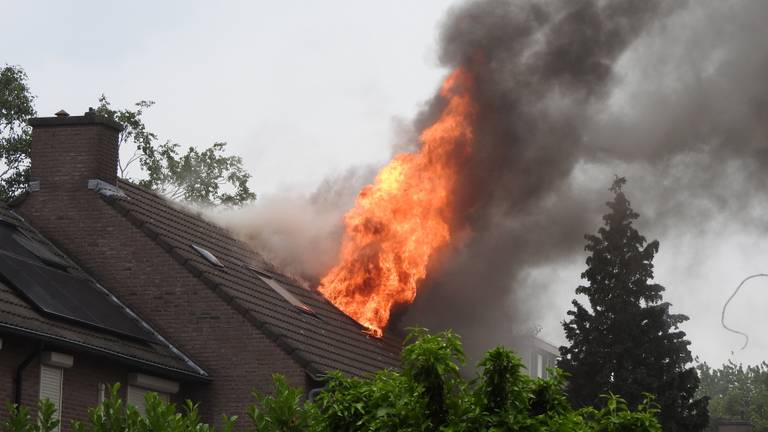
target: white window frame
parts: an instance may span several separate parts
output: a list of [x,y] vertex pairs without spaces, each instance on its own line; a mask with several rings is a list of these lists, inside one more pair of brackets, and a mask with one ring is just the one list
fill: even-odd
[[167,393],[159,392],[155,390],[148,389],[134,385],[128,384],[126,391],[126,403],[134,406],[141,415],[145,415],[146,411],[145,399],[145,395],[150,392],[156,393],[163,401],[170,402],[170,395]]
[[103,403],[106,400],[107,396],[107,385],[102,382],[98,384],[97,397],[97,399],[99,404]]
[[142,415],[145,414],[145,395],[149,392],[155,392],[163,401],[170,402],[170,394],[177,394],[180,386],[178,382],[154,376],[137,373],[132,373],[127,376],[126,399],[126,403],[135,406]]
[[[52,432],[59,432],[61,429],[61,422],[63,403],[63,393],[64,369],[62,368],[40,364],[40,374],[39,397],[40,400],[49,399],[54,405],[56,409],[56,419],[60,422]],[[46,374],[49,379],[52,377],[57,381],[57,389],[53,389],[56,394],[53,395],[55,399],[51,399],[49,394],[45,394],[48,389],[42,384],[45,382]]]
[[543,378],[544,376],[544,372],[543,357],[541,353],[536,353],[536,363],[537,361],[536,374],[537,378]]

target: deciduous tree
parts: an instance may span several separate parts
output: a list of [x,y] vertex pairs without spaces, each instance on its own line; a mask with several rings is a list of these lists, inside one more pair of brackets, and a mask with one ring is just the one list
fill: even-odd
[[706,363],[697,365],[701,383],[697,394],[710,398],[709,409],[713,424],[715,419],[736,420],[746,420],[753,424],[755,432],[768,432],[768,363],[764,362],[758,365],[746,366],[729,362],[718,368],[712,368]]
[[125,126],[119,137],[119,147],[128,145],[133,147],[131,156],[119,163],[120,177],[128,177],[128,168],[137,161],[140,165],[141,173],[134,181],[171,199],[206,205],[238,205],[254,200],[256,196],[247,183],[251,176],[242,166],[242,160],[240,156],[226,155],[226,142],[217,142],[202,150],[192,146],[183,151],[180,145],[171,141],[159,142],[156,134],[148,130],[143,120],[144,111],[152,107],[155,102],[142,100],[134,104],[134,109],[113,109],[106,96],[101,95],[96,113],[115,120]]
[[[242,167],[243,161],[239,156],[227,154],[226,143],[216,142],[210,146],[202,149],[191,146],[185,148],[171,141],[160,142],[156,134],[147,129],[143,119],[144,112],[153,106],[155,102],[143,100],[135,103],[133,109],[114,109],[105,97],[99,99],[97,114],[113,119],[125,126],[119,137],[119,146],[131,146],[130,156],[119,161],[118,168],[119,175],[170,198],[206,205],[239,205],[253,200],[257,197],[248,184],[251,175]],[[31,94],[26,73],[19,66],[6,66],[0,69],[0,201],[8,201],[24,191],[28,182],[31,144],[31,129],[25,122],[36,115],[34,104],[35,97]],[[127,169],[137,162],[139,170],[131,171]],[[131,179],[130,172],[137,173]]]
[[28,78],[24,70],[19,67],[6,65],[0,69],[0,201],[7,201],[24,190],[28,181],[29,171],[29,157],[31,138],[31,129],[26,123],[27,119],[36,115],[34,104],[34,97],[31,93],[27,82]]

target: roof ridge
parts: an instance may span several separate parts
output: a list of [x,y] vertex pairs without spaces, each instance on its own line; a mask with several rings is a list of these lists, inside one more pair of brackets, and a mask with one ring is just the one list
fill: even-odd
[[[196,214],[192,209],[178,202],[163,196],[156,192],[132,182],[124,180],[127,185],[150,197],[159,203],[166,204],[165,208],[161,210],[164,214],[166,209],[200,224],[212,228],[214,233],[219,237],[234,241],[240,251],[252,253],[266,261],[262,255],[240,239],[230,230],[226,227],[212,221],[201,212]],[[145,208],[140,205],[139,207]]]

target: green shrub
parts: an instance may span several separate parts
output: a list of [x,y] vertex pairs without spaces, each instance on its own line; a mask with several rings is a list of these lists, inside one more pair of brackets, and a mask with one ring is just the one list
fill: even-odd
[[[407,339],[402,354],[402,369],[382,371],[367,379],[347,377],[339,373],[328,374],[324,388],[312,403],[305,401],[301,390],[291,387],[281,375],[274,375],[274,392],[270,395],[254,395],[257,401],[248,411],[249,424],[244,430],[259,432],[340,432],[363,431],[390,432],[478,432],[482,431],[569,432],[661,432],[657,417],[658,409],[649,394],[636,411],[630,411],[625,401],[616,395],[607,395],[602,409],[588,408],[573,410],[563,392],[565,379],[559,371],[552,369],[549,380],[531,379],[524,373],[521,361],[510,351],[501,347],[489,351],[479,365],[478,378],[468,381],[461,376],[460,369],[465,359],[459,337],[449,331],[432,335],[418,328]],[[125,405],[118,395],[119,386],[115,385],[104,402],[90,410],[87,424],[73,423],[74,432],[216,432],[213,427],[201,422],[196,405],[186,402],[180,410],[151,393],[146,395],[146,415],[140,415],[134,407]],[[39,407],[40,421],[34,421],[25,407],[8,406],[10,414],[3,426],[3,432],[51,432],[57,425],[53,405],[44,400]],[[224,432],[233,432],[238,418],[224,416],[220,428]]]

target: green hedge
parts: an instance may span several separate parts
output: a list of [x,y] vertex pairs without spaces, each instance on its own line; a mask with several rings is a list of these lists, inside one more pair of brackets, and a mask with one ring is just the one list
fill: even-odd
[[[409,335],[402,353],[402,368],[398,371],[383,371],[368,379],[350,378],[337,373],[330,374],[324,389],[313,402],[305,402],[301,390],[290,387],[282,376],[274,376],[274,390],[271,395],[255,395],[255,402],[247,412],[247,423],[235,417],[223,417],[219,431],[230,432],[236,429],[262,432],[431,431],[629,432],[661,432],[656,416],[658,410],[650,397],[635,411],[630,411],[622,398],[608,394],[602,407],[573,410],[563,392],[564,379],[557,370],[552,370],[550,379],[531,379],[524,373],[521,361],[510,351],[500,347],[489,351],[479,365],[478,378],[467,381],[459,372],[465,358],[459,338],[450,331],[432,335],[421,329],[416,329]],[[74,423],[75,432],[208,432],[216,429],[201,422],[196,405],[188,402],[180,409],[151,393],[146,396],[146,414],[142,416],[118,397],[118,388],[115,384],[107,401],[89,410],[89,420],[86,424]],[[25,407],[8,406],[10,417],[2,426],[4,432],[51,432],[57,425],[52,404],[43,400],[39,405],[40,421],[34,421]]]

